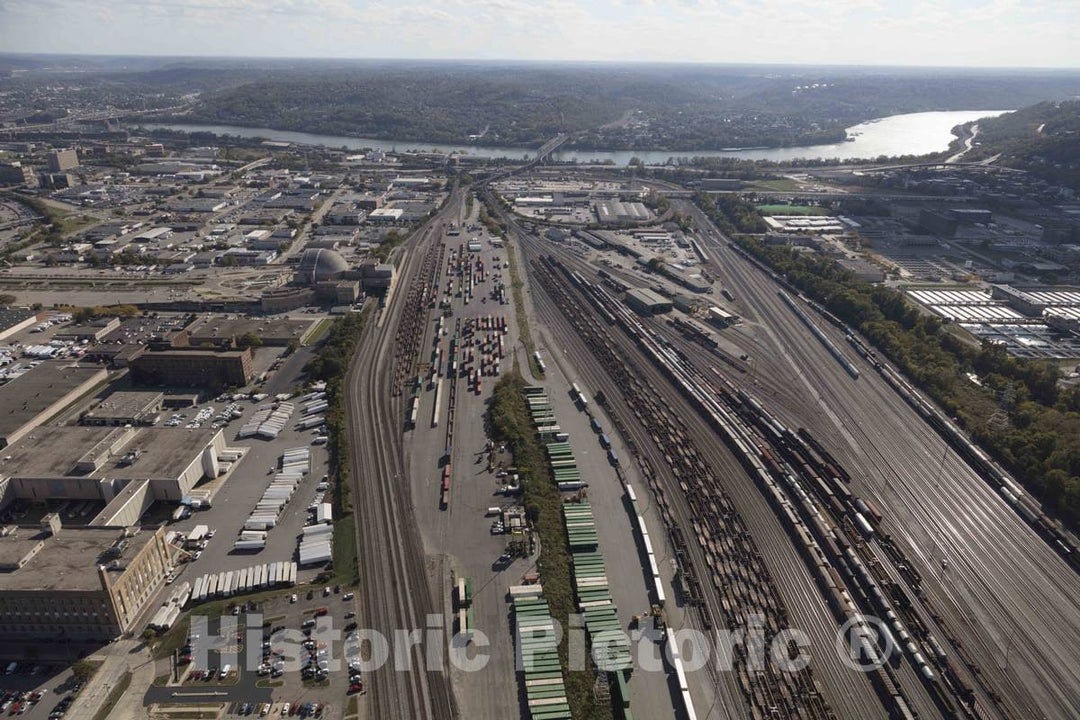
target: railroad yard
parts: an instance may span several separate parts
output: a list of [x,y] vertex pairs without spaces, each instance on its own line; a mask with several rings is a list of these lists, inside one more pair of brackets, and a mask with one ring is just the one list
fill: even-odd
[[[604,584],[577,579],[579,609],[599,598],[629,639],[637,665],[643,646],[670,647],[660,670],[597,673],[614,706],[648,718],[839,717],[1069,717],[1076,706],[1078,579],[1061,554],[1068,538],[1040,519],[1038,506],[923,396],[858,338],[730,243],[692,203],[673,202],[695,221],[694,251],[716,286],[704,302],[725,308],[702,322],[686,311],[669,317],[634,312],[620,293],[647,284],[670,297],[676,292],[586,245],[545,239],[483,190],[468,201],[458,192],[403,251],[406,269],[371,332],[379,340],[360,352],[367,379],[356,378],[361,493],[378,493],[361,528],[409,570],[385,589],[401,618],[441,611],[443,630],[466,648],[482,632],[487,663],[477,672],[456,669],[379,678],[365,700],[376,717],[560,717],[566,700],[557,666],[515,668],[515,645],[536,643],[521,628],[544,622],[544,571],[506,449],[491,441],[485,419],[493,385],[512,368],[526,375],[534,422],[562,494],[568,542],[577,571]],[[755,667],[741,651],[727,670],[713,657],[686,670],[697,651],[661,635],[643,644],[631,631],[646,619],[674,631],[753,630],[759,622],[766,639],[793,628],[805,633],[808,665],[792,672],[780,652]],[[510,258],[502,238],[477,221],[481,202],[501,225],[517,259],[521,295],[512,292]],[[837,647],[837,637],[872,668],[857,670]],[[575,551],[575,526],[589,526],[588,549]],[[528,317],[534,346],[526,346],[517,322]]]
[[[329,720],[1073,720],[1080,717],[1080,276],[1079,73],[964,68],[974,51],[954,42],[945,65],[797,64],[678,63],[678,41],[635,52],[634,66],[571,59],[634,21],[666,39],[737,31],[740,20],[711,8],[555,6],[588,41],[556,48],[552,69],[512,41],[524,8],[490,5],[407,61],[394,59],[466,6],[385,13],[358,34],[359,9],[292,2],[256,39],[286,33],[264,58],[244,58],[242,44],[214,58],[209,34],[193,54],[104,54],[132,24],[87,33],[103,54],[9,52],[0,67],[0,716],[45,720],[325,719]],[[43,22],[57,2],[15,18],[55,45],[78,14]],[[919,7],[892,12],[881,37],[926,25]],[[828,17],[838,36],[857,36],[873,8]],[[348,57],[385,35],[398,43],[384,59]],[[444,55],[495,32],[474,59],[448,62]],[[339,29],[333,48],[306,37],[322,18]],[[177,42],[193,39],[189,13],[169,12]],[[999,40],[1042,28],[1017,21]],[[962,18],[981,54],[980,23]],[[222,29],[242,15],[219,12]],[[646,69],[656,52],[674,59]]]

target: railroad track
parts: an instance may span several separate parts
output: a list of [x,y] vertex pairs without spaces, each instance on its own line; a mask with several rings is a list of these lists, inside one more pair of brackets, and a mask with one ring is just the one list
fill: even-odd
[[909,565],[922,575],[917,604],[931,623],[939,626],[954,648],[970,679],[991,707],[1001,701],[997,711],[1008,717],[1069,717],[1079,703],[1076,672],[1077,583],[1065,564],[985,486],[985,481],[888,387],[870,370],[857,383],[842,376],[776,298],[776,284],[731,249],[702,216],[695,214],[706,241],[704,246],[727,269],[726,277],[772,345],[786,376],[794,372],[826,411],[803,416],[844,461],[852,462],[853,484],[877,501],[894,531],[894,544]]
[[[766,636],[771,638],[788,626],[788,612],[749,532],[718,479],[683,429],[684,425],[656,387],[640,377],[639,369],[612,350],[617,343],[579,301],[572,298],[566,285],[544,263],[534,263],[529,270],[570,321],[624,395],[652,443],[661,451],[665,464],[678,479],[677,486],[692,510],[690,518],[678,518],[667,488],[658,483],[651,463],[642,467],[666,525],[681,528],[673,534],[677,553],[696,541],[709,569],[699,571],[684,560],[681,570],[686,581],[690,601],[702,603],[700,583],[710,583],[720,599],[718,615],[726,627],[746,629],[746,619],[752,615],[762,617]],[[811,672],[783,673],[771,662],[755,673],[742,658],[737,658],[736,671],[749,707],[762,716],[825,718],[834,717],[817,689]],[[688,542],[683,531],[687,519],[694,535]],[[705,615],[710,625],[712,612]]]
[[[897,539],[856,543],[863,558],[870,547],[882,557],[866,561],[877,582],[907,584],[918,590],[907,622],[929,617],[928,629],[940,628],[957,656],[993,707],[997,688],[1009,695],[994,710],[1007,717],[1068,716],[1078,706],[1075,655],[1077,590],[1067,566],[1040,546],[1030,549],[1031,559],[1014,551],[1023,544],[1002,535],[1003,527],[1027,539],[1031,531],[1009,515],[1002,517],[1000,498],[988,497],[980,478],[968,481],[973,471],[959,457],[937,454],[929,461],[911,456],[912,447],[942,446],[932,430],[916,418],[912,427],[899,429],[875,416],[909,415],[911,411],[888,390],[879,398],[880,379],[864,380],[849,393],[846,378],[795,318],[776,301],[775,287],[712,237],[710,251],[720,250],[720,266],[760,321],[758,353],[774,353],[762,363],[776,374],[763,380],[775,391],[790,385],[790,362],[804,379],[809,395],[785,407],[792,416],[809,418],[814,427],[829,426],[833,411],[848,427],[829,428],[827,440],[844,461],[852,461],[853,484],[884,507]],[[633,402],[619,402],[612,393],[612,403],[627,420],[621,423],[656,494],[668,488],[672,501],[667,516],[687,528],[692,519],[673,496],[683,490],[664,464],[679,461],[654,441],[655,430],[641,422]],[[612,354],[626,360],[634,351],[615,333],[587,335],[588,321],[603,331],[591,309],[565,317],[557,299],[550,299],[554,312],[543,311],[547,285],[535,282],[537,307],[549,325],[566,324],[572,331],[559,336],[569,347],[577,334],[589,359],[597,346],[608,340]],[[633,366],[645,392],[653,392],[662,400],[650,410],[680,407],[646,367]],[[698,543],[676,528],[672,533],[690,567],[712,569]],[[926,551],[927,538],[949,551],[950,573],[965,582],[960,586],[935,567],[939,556]],[[1032,612],[1042,597],[1048,597],[1046,610],[1066,622],[1053,625]],[[559,250],[526,237],[531,256]],[[1025,662],[1021,672],[1007,672],[1010,651]],[[1027,583],[1017,561],[1030,567],[1039,584]],[[713,588],[698,575],[702,595],[708,602]],[[697,447],[707,465],[715,456],[708,447]],[[838,429],[853,446],[849,449],[834,439]],[[862,394],[868,384],[873,388],[874,398],[851,397]],[[905,527],[904,517],[919,519],[915,528]],[[903,579],[897,566],[910,564]],[[956,525],[964,527],[964,537],[955,536]],[[1026,638],[1013,644],[1013,632]],[[1059,637],[1049,636],[1056,625]]]
[[[396,292],[382,312],[382,322],[369,324],[346,378],[346,392],[350,455],[361,586],[366,598],[361,608],[366,625],[392,640],[396,630],[424,629],[427,615],[437,612],[428,583],[421,540],[414,520],[401,434],[404,418],[399,384],[415,370],[415,357],[425,326],[414,320],[430,298],[434,273],[437,269],[443,218],[461,213],[463,191],[456,189],[442,210],[407,241],[397,281],[399,288],[410,288],[406,293]],[[410,671],[396,671],[394,659],[372,673],[366,698],[368,717],[408,720],[449,720],[456,714],[448,678],[442,670],[427,669],[423,649],[415,645],[409,649]]]

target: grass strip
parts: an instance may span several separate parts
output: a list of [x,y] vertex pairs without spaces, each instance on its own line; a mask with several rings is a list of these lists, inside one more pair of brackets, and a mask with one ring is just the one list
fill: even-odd
[[131,683],[132,675],[131,671],[126,671],[117,683],[111,690],[105,703],[94,716],[94,720],[105,720],[128,689]]
[[510,272],[512,293],[520,339],[526,349],[528,356],[528,361],[534,377],[543,379],[544,373],[535,357],[535,347],[531,333],[530,323],[523,292],[524,284],[519,271],[515,250],[508,239],[505,245]]
[[[575,612],[571,573],[571,560],[562,512],[562,498],[556,486],[551,482],[548,461],[532,425],[523,392],[527,382],[515,367],[495,384],[487,418],[490,435],[498,441],[505,442],[511,451],[521,480],[526,513],[540,537],[541,553],[538,564],[544,592],[552,617],[568,629],[570,613]],[[596,703],[592,692],[597,673],[589,658],[589,671],[569,671],[567,639],[564,634],[559,646],[559,655],[563,670],[568,700],[573,717],[591,720],[605,720],[612,717],[611,705]]]

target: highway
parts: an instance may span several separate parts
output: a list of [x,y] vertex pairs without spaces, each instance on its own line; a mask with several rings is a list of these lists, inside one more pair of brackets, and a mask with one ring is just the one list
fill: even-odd
[[[978,671],[984,696],[999,695],[1001,713],[1010,717],[1070,718],[1080,706],[1080,577],[1003,501],[875,371],[852,351],[847,353],[862,372],[854,381],[777,296],[777,283],[726,246],[726,238],[690,203],[678,203],[704,232],[705,248],[725,285],[733,290],[753,344],[750,350],[758,378],[784,378],[767,401],[788,424],[806,426],[852,471],[853,486],[880,506],[891,534],[922,577],[922,605],[933,617],[954,648],[961,647]],[[824,322],[819,325],[839,348],[851,351],[839,332]]]
[[[777,199],[794,198],[824,200],[841,200],[849,198],[869,197],[892,201],[969,203],[975,200],[969,196],[941,196],[879,191],[783,191],[761,190],[710,190],[705,192],[709,195],[741,195],[752,192],[754,196],[765,199]],[[671,199],[688,199],[694,195],[696,191],[658,189],[659,193]],[[649,183],[655,185],[656,181],[650,180]]]
[[38,130],[59,130],[68,125],[77,123],[116,119],[127,119],[141,116],[183,111],[189,109],[193,103],[188,102],[173,106],[138,111],[115,109],[105,110],[67,116],[48,123],[16,125],[0,130],[3,135],[14,136],[22,132]]
[[[408,239],[400,252],[397,277],[385,307],[369,322],[347,375],[345,387],[353,506],[356,514],[358,556],[363,597],[361,605],[362,627],[379,631],[390,639],[396,629],[423,629],[426,615],[442,610],[432,599],[420,536],[414,518],[402,447],[403,410],[401,398],[392,393],[392,378],[400,372],[401,353],[397,349],[400,322],[418,300],[423,279],[418,277],[430,264],[428,253],[449,218],[457,219],[462,211],[464,192],[456,187],[441,210]],[[365,717],[408,720],[447,720],[455,715],[448,677],[443,671],[424,670],[424,648],[413,646],[409,653],[410,671],[396,671],[393,660],[371,674],[365,701]]]

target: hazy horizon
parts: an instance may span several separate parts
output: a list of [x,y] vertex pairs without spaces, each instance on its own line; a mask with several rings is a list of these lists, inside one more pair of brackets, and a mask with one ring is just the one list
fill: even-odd
[[998,0],[989,3],[955,0],[936,3],[893,0],[836,0],[826,3],[701,0],[668,4],[654,0],[556,0],[540,6],[520,0],[435,0],[392,4],[359,0],[0,0],[0,52],[24,54],[299,60],[436,60],[564,62],[606,62],[939,68],[1079,69],[1080,59],[1074,39],[1080,29],[1080,3],[1057,0]]
[[549,58],[461,57],[426,57],[279,55],[238,55],[146,53],[64,52],[39,51],[7,51],[0,48],[0,58],[114,60],[138,60],[167,62],[220,63],[264,62],[268,64],[305,63],[333,65],[362,64],[427,64],[563,66],[619,66],[634,67],[663,66],[742,69],[747,68],[758,68],[866,71],[969,71],[973,73],[1044,72],[1080,73],[1080,64],[1069,66],[888,64],[853,63],[704,61],[684,60],[594,60]]

